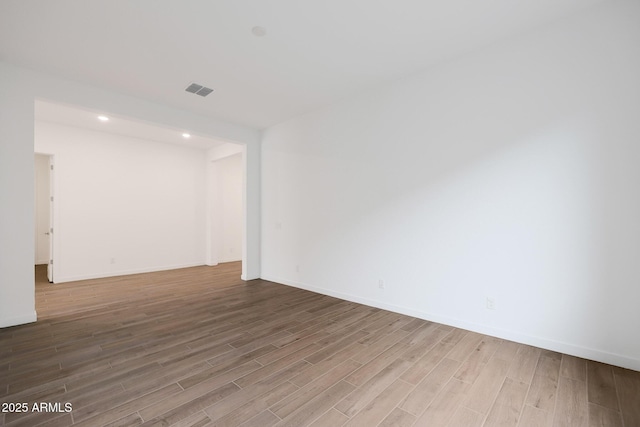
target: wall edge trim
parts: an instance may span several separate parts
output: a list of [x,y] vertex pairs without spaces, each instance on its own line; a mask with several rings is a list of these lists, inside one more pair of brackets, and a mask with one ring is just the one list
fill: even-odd
[[4,328],[21,325],[23,324],[32,323],[37,321],[37,314],[35,310],[30,313],[12,317],[6,318],[0,318],[0,328]]
[[164,266],[149,267],[134,269],[113,271],[86,275],[67,276],[55,277],[54,284],[71,282],[75,281],[95,279],[130,275],[135,274],[157,272],[178,269],[202,266],[209,266],[203,260],[202,262],[198,262],[179,264]]
[[573,356],[605,363],[623,368],[640,371],[640,359],[636,359],[620,354],[611,353],[601,350],[558,341],[542,337],[524,334],[518,332],[476,323],[467,322],[463,320],[435,314],[361,297],[354,295],[335,291],[307,284],[266,275],[261,279],[302,289],[329,296],[418,318],[490,336],[567,354]]

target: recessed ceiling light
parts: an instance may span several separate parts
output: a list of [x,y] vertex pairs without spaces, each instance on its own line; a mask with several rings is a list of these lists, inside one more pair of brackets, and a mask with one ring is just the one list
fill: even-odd
[[97,117],[98,119],[99,120],[104,122],[109,121],[109,118],[107,116],[101,115]]
[[261,37],[266,35],[266,30],[264,27],[258,26],[254,26],[251,31],[253,35],[257,37]]
[[192,136],[188,133],[182,133],[182,136],[187,139],[191,137]]

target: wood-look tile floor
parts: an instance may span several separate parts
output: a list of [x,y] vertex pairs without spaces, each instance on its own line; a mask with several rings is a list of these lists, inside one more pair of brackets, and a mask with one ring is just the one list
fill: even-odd
[[[39,322],[0,330],[0,426],[131,426],[135,425],[216,426],[499,426],[640,426],[640,373],[478,334],[261,280],[241,282],[239,262],[213,267],[203,267],[55,285],[43,283],[43,270],[37,270],[36,302]],[[57,412],[33,412],[33,403],[61,404]],[[29,412],[8,412],[11,403],[27,403]],[[71,412],[65,412],[64,403],[71,404]]]

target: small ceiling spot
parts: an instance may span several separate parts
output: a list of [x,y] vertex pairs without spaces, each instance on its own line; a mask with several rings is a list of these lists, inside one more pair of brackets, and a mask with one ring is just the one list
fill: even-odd
[[188,133],[182,133],[182,136],[186,139],[190,138],[192,136]]
[[191,83],[185,90],[185,91],[205,97],[206,96],[213,92],[213,89],[204,86],[196,83]]
[[264,27],[258,26],[254,26],[251,31],[253,35],[257,37],[261,37],[266,35],[266,30]]
[[107,116],[101,115],[97,117],[99,121],[105,122],[109,121],[109,118]]

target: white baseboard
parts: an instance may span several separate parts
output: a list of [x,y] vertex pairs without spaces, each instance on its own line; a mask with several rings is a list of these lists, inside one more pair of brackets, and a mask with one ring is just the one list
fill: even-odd
[[262,279],[302,289],[329,296],[418,318],[495,337],[587,359],[601,362],[633,370],[640,371],[640,360],[617,354],[564,342],[555,341],[551,339],[523,334],[515,331],[488,326],[426,312],[353,295],[321,288],[298,282],[279,278],[263,276]]
[[37,314],[35,310],[33,312],[26,314],[18,316],[14,316],[10,318],[0,317],[0,328],[15,326],[29,323],[36,322],[37,318]]
[[63,283],[84,280],[103,278],[121,276],[135,274],[154,272],[202,266],[206,264],[203,262],[196,263],[179,264],[167,266],[160,266],[136,269],[122,270],[104,272],[86,275],[68,276],[56,276],[54,271],[54,283]]

